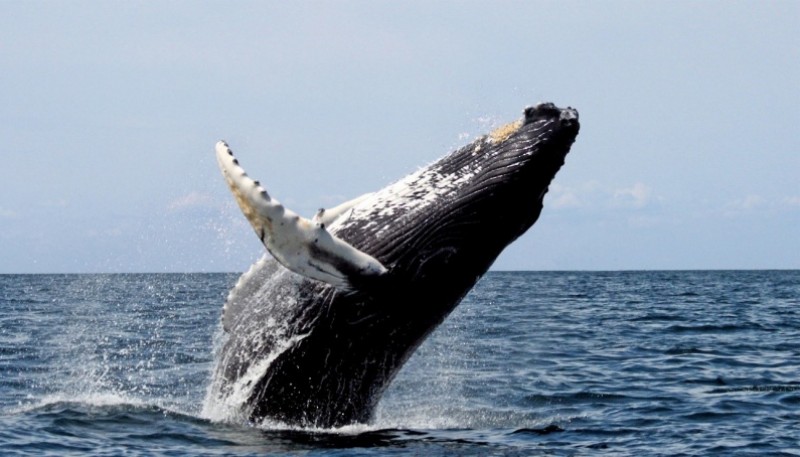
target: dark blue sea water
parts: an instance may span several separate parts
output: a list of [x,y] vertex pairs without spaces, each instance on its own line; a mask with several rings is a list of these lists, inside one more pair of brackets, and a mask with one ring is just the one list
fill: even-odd
[[62,275],[0,275],[0,455],[262,455],[267,454],[338,455],[800,455],[800,271],[723,271],[719,272],[559,272],[489,273],[406,365],[382,401],[375,422],[332,430],[263,429],[242,423],[225,423],[202,414],[219,328],[221,305],[237,274]]

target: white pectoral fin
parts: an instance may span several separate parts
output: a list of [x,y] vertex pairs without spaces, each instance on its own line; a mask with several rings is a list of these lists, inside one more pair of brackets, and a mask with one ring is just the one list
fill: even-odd
[[345,279],[345,284],[333,285],[346,290],[357,288],[354,283],[385,274],[387,270],[379,261],[370,255],[354,247],[350,244],[332,234],[322,227],[313,227],[314,242],[309,243],[309,255],[307,261],[312,268],[327,272],[335,276],[340,275]]
[[316,224],[324,226],[328,226],[338,219],[343,217],[354,208],[353,207],[370,197],[374,193],[368,193],[340,204],[332,208],[326,208],[328,209],[321,208],[316,214],[313,219]]
[[232,152],[223,140],[216,143],[216,157],[221,171],[238,205],[263,243],[270,236],[275,216],[283,212],[284,208],[277,200],[272,199],[260,183],[250,178],[239,164]]
[[260,184],[249,177],[241,167],[226,143],[219,141],[216,146],[216,156],[223,175],[240,208],[269,252],[285,267],[303,276],[324,282],[343,290],[357,289],[356,284],[375,276],[383,275],[387,270],[379,261],[328,232],[325,228],[326,221],[333,221],[355,205],[355,202],[339,211],[337,206],[329,218],[322,210],[312,221],[301,217],[272,198]]

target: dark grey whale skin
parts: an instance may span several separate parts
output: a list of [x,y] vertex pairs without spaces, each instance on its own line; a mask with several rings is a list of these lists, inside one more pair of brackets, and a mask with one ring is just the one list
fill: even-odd
[[[384,390],[412,353],[458,304],[490,266],[503,249],[534,224],[542,211],[542,200],[580,130],[576,111],[546,103],[525,109],[525,116],[508,137],[487,135],[455,151],[426,168],[416,183],[406,183],[404,191],[391,198],[391,216],[378,198],[359,204],[343,225],[331,229],[336,235],[379,260],[389,271],[380,278],[350,278],[357,290],[347,294],[330,286],[286,271],[273,260],[267,260],[239,289],[236,303],[228,303],[224,319],[229,337],[221,352],[215,372],[222,394],[254,364],[274,356],[264,373],[249,384],[247,398],[241,406],[243,416],[254,422],[268,420],[301,427],[327,428],[369,421]],[[441,181],[451,182],[449,191],[431,191]],[[281,331],[273,330],[277,321]]]

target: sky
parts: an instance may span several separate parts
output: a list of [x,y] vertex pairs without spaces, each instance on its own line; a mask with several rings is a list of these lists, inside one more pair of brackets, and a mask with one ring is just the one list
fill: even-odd
[[385,186],[496,127],[519,118],[524,107],[544,100],[579,109],[582,129],[564,166],[553,182],[538,223],[498,257],[493,269],[510,270],[768,269],[800,266],[800,1],[541,2],[414,1],[408,2],[188,2],[2,1],[0,13],[0,273],[181,272],[242,271],[265,252],[227,190],[215,163],[214,142],[225,138],[248,172],[288,207],[309,217],[316,211]]

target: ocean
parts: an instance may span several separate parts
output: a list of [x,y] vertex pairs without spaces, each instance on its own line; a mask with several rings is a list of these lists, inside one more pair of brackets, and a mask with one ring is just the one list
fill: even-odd
[[330,430],[269,429],[246,423],[229,423],[203,415],[203,404],[221,334],[219,319],[225,296],[239,275],[229,274],[0,275],[0,455],[148,456],[153,455],[307,455],[314,456],[455,455],[494,456],[653,455],[800,456],[800,271],[669,271],[661,272],[489,272],[407,363],[382,399],[374,422]]

